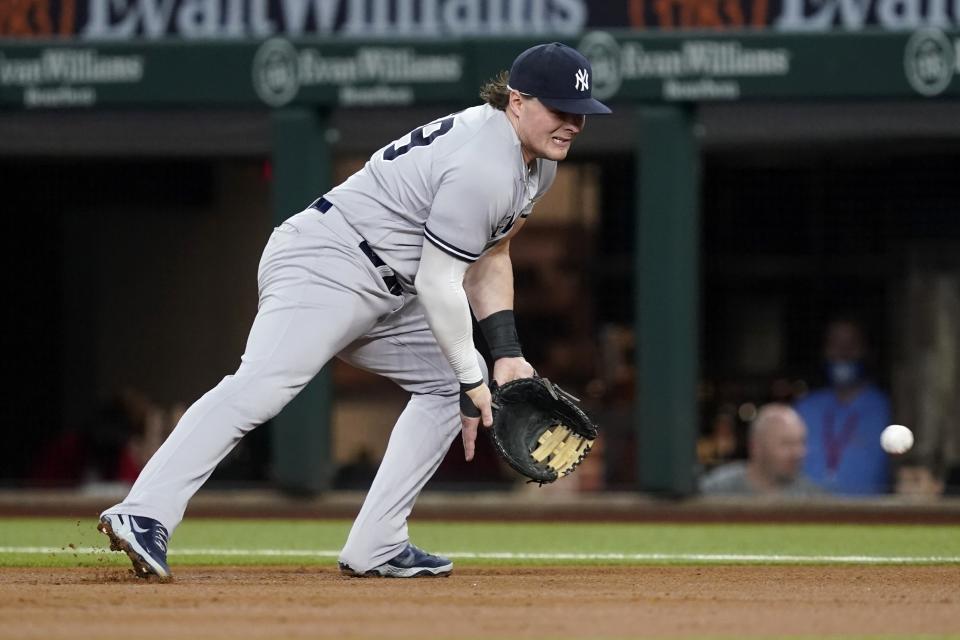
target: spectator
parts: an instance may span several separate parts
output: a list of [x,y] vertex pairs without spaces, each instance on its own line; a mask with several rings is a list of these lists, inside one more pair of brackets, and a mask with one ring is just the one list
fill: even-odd
[[824,357],[828,387],[813,392],[796,403],[796,409],[808,426],[810,446],[803,470],[830,493],[867,495],[887,492],[890,483],[887,455],[880,448],[880,433],[891,422],[888,397],[868,380],[865,367],[868,350],[862,326],[852,318],[837,318],[828,324],[825,339]]
[[743,456],[742,452],[737,452],[740,447],[737,431],[736,409],[726,405],[720,409],[713,419],[708,432],[699,438],[697,442],[697,456],[700,463],[711,468]]
[[99,406],[96,413],[77,427],[67,428],[47,442],[34,461],[30,475],[30,483],[39,486],[93,486],[104,483],[132,484],[146,462],[176,423],[177,416],[183,412],[182,406],[174,405],[170,415],[141,392],[131,387],[118,390]]
[[749,434],[749,460],[729,463],[715,469],[701,479],[700,488],[704,494],[721,495],[777,495],[799,497],[821,494],[822,490],[807,478],[801,471],[806,452],[806,428],[800,416],[786,404],[771,403],[762,407],[750,425]]

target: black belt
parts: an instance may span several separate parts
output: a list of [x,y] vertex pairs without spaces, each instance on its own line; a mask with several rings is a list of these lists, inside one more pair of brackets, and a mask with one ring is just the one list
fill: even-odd
[[[393,270],[375,253],[366,240],[363,240],[358,246],[375,267],[392,295],[399,296],[403,290]],[[330,210],[333,206],[331,202],[322,197],[312,203],[309,208],[315,209],[321,213],[325,213]]]
[[392,295],[399,296],[403,290],[392,268],[385,264],[369,245],[365,239],[359,245],[359,247],[375,267]]

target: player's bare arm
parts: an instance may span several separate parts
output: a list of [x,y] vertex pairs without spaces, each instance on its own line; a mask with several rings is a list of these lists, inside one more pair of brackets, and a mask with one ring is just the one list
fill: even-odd
[[[515,225],[508,236],[471,266],[467,271],[464,281],[464,286],[472,310],[483,328],[487,322],[497,322],[496,314],[506,311],[513,312],[514,294],[512,262],[510,256],[510,242],[526,221],[522,217]],[[521,354],[513,355],[508,351],[506,355],[498,357],[494,353],[494,366],[492,378],[500,385],[518,378],[530,377],[536,373],[534,369]],[[512,312],[509,320],[512,328]],[[488,333],[488,343],[491,337]]]
[[467,269],[463,283],[472,309],[479,321],[498,311],[506,309],[513,309],[514,297],[513,275],[510,248],[511,241],[526,223],[526,218],[519,218],[514,225],[509,234],[482,256]]

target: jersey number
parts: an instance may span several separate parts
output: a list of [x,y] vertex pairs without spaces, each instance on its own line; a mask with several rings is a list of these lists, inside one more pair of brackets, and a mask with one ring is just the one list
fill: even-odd
[[454,121],[454,117],[449,117],[442,120],[436,121],[415,129],[402,138],[394,142],[383,151],[382,158],[386,161],[394,160],[416,147],[426,146],[452,129]]

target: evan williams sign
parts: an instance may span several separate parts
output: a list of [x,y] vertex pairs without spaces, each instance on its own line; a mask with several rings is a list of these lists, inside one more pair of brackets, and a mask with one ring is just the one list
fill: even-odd
[[666,101],[709,100],[738,100],[741,96],[741,80],[754,78],[777,78],[789,76],[791,69],[791,51],[778,47],[753,47],[735,40],[723,41],[702,40],[680,41],[665,48],[648,49],[638,42],[619,42],[607,32],[593,32],[584,36],[577,47],[591,60],[594,72],[594,95],[601,99],[612,98],[618,94],[622,85],[655,82],[660,84],[659,96]]
[[455,54],[423,54],[409,48],[399,47],[362,47],[349,55],[337,56],[326,55],[314,48],[298,48],[283,38],[274,38],[263,43],[255,54],[251,72],[254,89],[259,97],[267,104],[275,107],[282,106],[295,99],[302,88],[336,87],[338,103],[344,106],[404,105],[414,103],[414,86],[451,84],[459,82],[463,75],[464,62],[462,56]]
[[464,36],[495,36],[556,34],[577,35],[587,26],[587,0],[0,0],[0,35],[30,36],[73,35],[88,39],[153,39],[174,36],[186,39],[213,38],[222,39],[262,38],[274,35],[298,36],[303,34],[336,35],[365,39],[391,37],[450,38]]
[[[752,27],[759,28],[768,27],[777,31],[796,32],[837,31],[857,31],[867,27],[877,27],[890,30],[910,30],[926,27],[952,28],[960,25],[960,0],[627,0],[629,25],[635,29],[718,29]],[[591,4],[590,26],[599,26],[608,22],[596,15],[599,7],[597,2]]]
[[67,49],[44,49],[35,57],[8,57],[0,52],[0,88],[19,88],[23,90],[23,106],[28,108],[57,107],[89,107],[97,103],[97,86],[138,84],[143,80],[145,67],[144,57],[137,55],[104,55],[93,49],[71,48]]
[[433,38],[524,36],[577,37],[586,30],[628,28],[641,30],[763,28],[785,32],[854,31],[869,28],[910,31],[926,27],[946,29],[960,27],[960,0],[0,0],[0,36],[22,37],[59,35],[90,39],[222,39],[267,38],[271,36],[328,35],[368,39],[393,37]]

